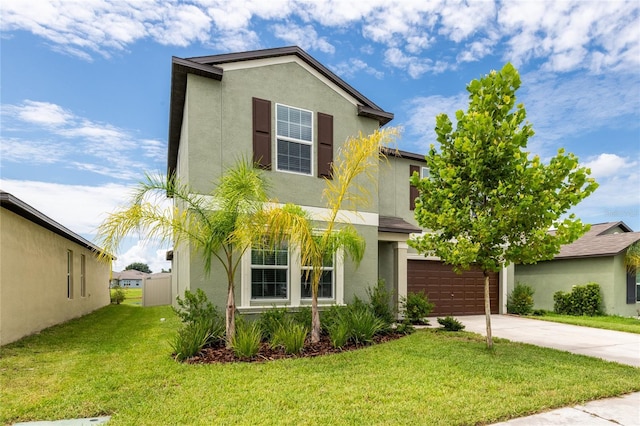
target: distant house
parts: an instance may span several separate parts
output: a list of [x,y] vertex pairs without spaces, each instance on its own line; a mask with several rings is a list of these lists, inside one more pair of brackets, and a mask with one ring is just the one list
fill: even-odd
[[112,277],[110,281],[110,286],[114,287],[118,285],[124,288],[142,288],[144,284],[145,279],[151,275],[137,270],[126,270],[121,272],[112,272]]
[[560,252],[552,260],[530,265],[515,265],[515,281],[529,285],[535,290],[534,300],[536,308],[553,310],[553,294],[558,291],[569,292],[574,285],[582,285],[593,281],[600,285],[604,301],[604,308],[607,314],[630,316],[639,316],[640,302],[640,293],[637,275],[628,273],[624,261],[626,250],[633,244],[640,241],[640,232],[634,232],[624,222],[610,222],[592,225],[590,230],[574,243],[563,246]]
[[110,264],[106,262],[99,261],[96,254],[100,249],[19,199],[0,190],[0,345],[9,343],[53,325],[84,315],[108,304],[110,300],[108,284]]
[[[321,230],[326,211],[322,194],[326,179],[332,179],[332,164],[347,138],[370,134],[393,119],[393,114],[384,110],[297,46],[172,60],[168,163],[168,174],[176,176],[196,192],[206,194],[212,191],[214,182],[240,157],[252,158],[271,182],[270,195],[284,203],[294,203],[307,210]],[[377,183],[367,187],[372,196],[371,205],[361,207],[357,214],[346,210],[340,212],[340,217],[348,217],[366,242],[366,254],[359,265],[340,255],[326,262],[319,291],[319,306],[351,303],[355,297],[367,298],[367,289],[382,278],[397,301],[409,291],[425,291],[436,304],[435,315],[479,314],[484,312],[483,275],[477,271],[458,275],[437,259],[426,259],[407,246],[411,233],[421,233],[413,213],[417,189],[408,182],[413,173],[428,174],[424,156],[394,149],[387,151],[388,159],[376,175]],[[277,260],[255,247],[244,254],[237,272],[236,303],[241,313],[258,313],[278,305],[296,308],[311,304],[309,287],[299,253],[292,246],[279,250]],[[224,270],[215,262],[210,275],[205,274],[201,260],[188,243],[176,245],[167,258],[172,260],[172,298],[201,288],[219,308],[226,305],[227,290]],[[492,312],[502,311],[506,286],[502,274],[491,274]]]

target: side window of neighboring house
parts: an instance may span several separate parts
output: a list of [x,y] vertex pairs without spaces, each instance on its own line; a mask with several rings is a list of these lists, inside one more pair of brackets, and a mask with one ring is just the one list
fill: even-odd
[[636,277],[636,302],[640,302],[640,274],[637,274]]
[[81,263],[80,264],[80,296],[82,297],[86,297],[86,259],[84,254],[82,254],[80,258]]
[[274,250],[251,249],[251,299],[287,299],[289,292],[289,249],[285,246]]
[[71,250],[67,250],[67,272],[66,276],[67,290],[67,299],[73,299],[73,253]]
[[[276,129],[275,133],[271,130],[272,122],[271,101],[257,98],[253,98],[252,102],[253,120],[253,160],[255,164],[264,169],[272,170],[272,143],[275,150],[275,158],[276,170],[312,176],[316,169],[318,177],[330,178],[333,158],[333,116],[319,112],[314,121],[314,113],[308,110],[282,104],[275,104],[275,121]],[[274,133],[276,138],[271,140]]]
[[421,179],[422,179],[426,178],[430,176],[430,170],[428,167],[424,166],[420,168],[422,169],[421,170],[420,175]]

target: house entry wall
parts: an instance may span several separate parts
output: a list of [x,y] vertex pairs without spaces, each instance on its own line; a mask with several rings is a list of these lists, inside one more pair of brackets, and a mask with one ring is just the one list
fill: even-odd
[[[432,312],[432,316],[463,315],[475,315],[484,314],[484,275],[477,267],[461,274],[456,274],[451,267],[439,261],[421,260],[408,260],[408,292],[418,292],[423,291],[427,294],[430,301],[436,305]],[[495,314],[499,313],[499,273],[491,273],[490,278],[490,294],[491,312]]]

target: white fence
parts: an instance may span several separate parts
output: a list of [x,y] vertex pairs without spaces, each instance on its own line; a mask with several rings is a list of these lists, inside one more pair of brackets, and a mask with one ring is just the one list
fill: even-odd
[[171,275],[155,278],[149,277],[145,278],[142,302],[142,306],[146,307],[150,306],[169,305],[172,303],[171,292]]

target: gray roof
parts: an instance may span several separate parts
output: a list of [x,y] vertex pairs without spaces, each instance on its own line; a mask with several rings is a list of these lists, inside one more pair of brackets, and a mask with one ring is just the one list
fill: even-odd
[[216,65],[229,63],[293,55],[299,58],[350,95],[358,101],[358,115],[376,119],[382,126],[393,119],[393,113],[386,112],[315,59],[296,45],[287,47],[196,57],[186,59],[173,57],[172,62],[171,94],[170,105],[168,147],[168,175],[174,174],[177,164],[177,156],[180,139],[186,91],[187,74],[193,74],[221,81],[223,77],[223,69]]
[[379,232],[404,233],[408,234],[413,233],[418,233],[422,232],[422,229],[415,226],[398,217],[379,216],[379,224],[378,228]]
[[150,274],[136,270],[132,269],[130,270],[126,270],[119,272],[112,272],[112,279],[125,280],[141,280],[150,276]]
[[[562,246],[560,252],[553,259],[563,259],[593,257],[602,257],[618,255],[626,250],[631,245],[640,240],[640,232],[634,232],[623,222],[610,222],[591,225],[590,230],[577,240],[570,244]],[[619,231],[615,232],[615,228],[619,228]]]
[[40,226],[65,238],[90,250],[101,253],[102,249],[45,215],[28,204],[9,193],[0,190],[0,206]]

